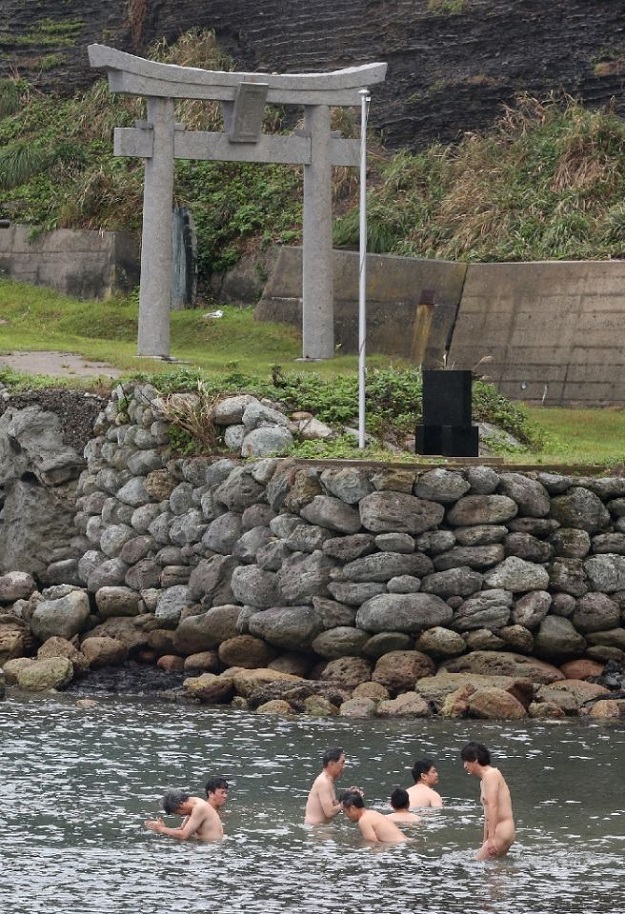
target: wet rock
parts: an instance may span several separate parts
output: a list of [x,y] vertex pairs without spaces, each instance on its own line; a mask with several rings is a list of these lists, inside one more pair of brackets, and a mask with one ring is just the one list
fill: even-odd
[[127,659],[128,653],[128,649],[124,643],[114,638],[108,637],[87,637],[81,643],[81,651],[86,658],[91,669],[97,669],[109,666],[119,666]]
[[17,672],[17,686],[25,691],[38,692],[63,689],[70,683],[74,676],[74,669],[70,659],[58,656],[34,660],[30,664],[22,666]]
[[469,714],[480,719],[495,720],[515,720],[524,718],[526,714],[526,709],[516,698],[507,691],[493,687],[483,689],[478,689],[468,697],[467,703]]
[[339,709],[339,716],[354,719],[358,719],[371,718],[375,716],[376,709],[378,702],[368,697],[354,697],[342,703]]
[[378,703],[376,709],[376,716],[382,718],[426,718],[430,716],[430,708],[428,704],[421,695],[415,692],[406,692],[393,699],[383,700]]
[[221,662],[227,667],[232,667],[236,666],[249,669],[258,668],[266,668],[276,657],[277,651],[261,639],[256,638],[247,634],[240,634],[224,640],[219,645],[218,655]]
[[331,660],[325,665],[320,675],[321,682],[331,682],[340,687],[347,690],[353,689],[362,683],[369,681],[371,677],[372,665],[368,660],[358,657],[344,657]]
[[394,651],[386,654],[379,658],[371,676],[372,681],[382,684],[393,694],[400,692],[413,691],[416,680],[433,674],[435,670],[435,665],[431,658],[420,651],[414,650],[410,651]]
[[525,679],[538,683],[551,683],[564,679],[563,675],[557,667],[541,660],[510,652],[486,651],[475,651],[457,658],[443,662],[440,668],[450,673],[474,673],[488,676],[501,675]]

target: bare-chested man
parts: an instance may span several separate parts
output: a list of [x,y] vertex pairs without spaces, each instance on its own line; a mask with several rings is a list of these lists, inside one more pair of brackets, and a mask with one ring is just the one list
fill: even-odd
[[341,806],[336,796],[335,783],[342,773],[345,766],[345,755],[343,750],[340,746],[327,749],[322,759],[323,770],[314,781],[307,800],[305,812],[305,823],[312,825],[328,824],[341,810]]
[[206,797],[208,804],[221,816],[223,810],[228,799],[229,791],[229,785],[226,779],[222,777],[216,776],[208,779],[205,785]]
[[429,758],[423,758],[416,761],[412,769],[414,785],[408,789],[410,808],[419,808],[428,807],[439,808],[443,806],[443,800],[439,793],[432,788],[438,783],[439,777],[433,761]]
[[377,811],[366,808],[362,794],[358,791],[346,791],[342,797],[341,804],[343,812],[350,821],[357,823],[365,840],[374,843],[397,844],[407,841],[406,837],[394,822],[390,821],[388,817]]
[[422,822],[421,817],[410,811],[410,803],[408,791],[398,787],[392,791],[389,802],[394,812],[386,814],[386,818],[399,824],[412,825],[418,824]]
[[169,789],[163,797],[163,808],[166,814],[171,814],[183,817],[183,823],[178,828],[171,828],[165,825],[162,818],[144,821],[146,827],[160,834],[181,840],[186,840],[193,838],[203,841],[215,841],[223,839],[223,828],[220,817],[216,811],[206,800],[192,796],[187,791],[176,789]]
[[491,766],[491,758],[489,750],[482,744],[470,741],[460,752],[464,768],[468,773],[477,776],[481,782],[480,794],[484,810],[484,828],[483,843],[475,858],[479,860],[484,860],[504,856],[508,851],[515,839],[515,831],[510,792],[504,777],[498,769]]

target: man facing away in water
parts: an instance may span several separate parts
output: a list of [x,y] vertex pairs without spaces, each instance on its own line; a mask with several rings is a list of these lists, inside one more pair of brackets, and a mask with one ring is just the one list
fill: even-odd
[[443,802],[439,793],[432,788],[438,783],[439,777],[433,761],[429,758],[423,758],[416,761],[412,769],[414,785],[408,789],[410,807],[432,807],[439,808],[443,806]]
[[410,811],[410,802],[408,792],[402,788],[396,787],[392,792],[390,796],[390,802],[393,812],[386,814],[386,818],[396,823],[410,825],[418,824],[422,821],[421,817]]
[[342,809],[346,817],[352,822],[357,823],[365,840],[374,843],[397,844],[407,841],[406,837],[394,822],[390,821],[389,817],[377,811],[366,808],[362,794],[358,791],[348,790],[343,794],[341,802]]
[[335,783],[342,773],[345,766],[345,755],[342,747],[334,747],[326,750],[322,758],[322,770],[313,783],[307,800],[305,812],[305,823],[311,825],[327,824],[332,821],[342,808],[336,796]]
[[489,750],[482,743],[470,742],[461,750],[461,757],[465,771],[481,780],[480,794],[484,810],[484,828],[483,843],[475,858],[479,860],[491,859],[504,856],[508,851],[515,839],[515,826],[513,818],[510,792],[504,777],[498,769],[491,766],[491,758]]
[[171,789],[166,791],[163,800],[163,808],[166,814],[184,817],[181,826],[174,828],[167,827],[161,817],[154,820],[145,820],[145,826],[158,833],[181,840],[186,840],[193,838],[203,841],[214,841],[223,839],[223,829],[220,817],[214,808],[206,801],[198,797],[191,796],[188,792],[178,789]]

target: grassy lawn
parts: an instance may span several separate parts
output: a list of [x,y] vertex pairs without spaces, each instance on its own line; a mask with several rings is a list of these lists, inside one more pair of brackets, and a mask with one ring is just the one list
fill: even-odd
[[[0,279],[0,354],[15,351],[49,350],[74,353],[86,359],[108,362],[123,372],[122,378],[139,374],[162,375],[172,373],[172,364],[156,359],[138,358],[136,354],[138,307],[136,298],[103,302],[74,300],[48,289]],[[312,374],[326,382],[337,381],[336,398],[340,379],[356,375],[358,365],[356,356],[338,356],[332,360],[306,363],[298,361],[301,354],[301,338],[297,329],[285,325],[255,322],[252,308],[220,307],[224,315],[217,319],[205,317],[211,308],[174,312],[171,316],[171,353],[183,365],[209,375],[252,376],[268,379],[277,365],[283,373]],[[545,432],[545,446],[542,451],[506,457],[507,462],[561,466],[580,464],[622,464],[625,460],[625,409],[572,409],[525,406],[530,422]],[[0,380],[13,386],[35,387],[65,384],[69,386],[88,386],[89,382],[82,378],[61,379],[29,375],[17,377],[15,372],[0,368]],[[415,367],[403,360],[372,354],[367,357],[368,369],[405,368]],[[93,379],[92,386],[101,387],[102,377]]]

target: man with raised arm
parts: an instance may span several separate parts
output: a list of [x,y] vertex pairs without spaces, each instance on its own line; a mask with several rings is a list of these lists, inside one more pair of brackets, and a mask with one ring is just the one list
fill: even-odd
[[343,795],[341,801],[342,810],[348,819],[358,825],[365,840],[374,843],[397,844],[407,841],[406,837],[394,822],[389,820],[389,817],[377,811],[366,808],[363,796],[358,790],[348,790]]
[[186,840],[193,838],[203,841],[215,841],[223,839],[223,829],[220,817],[216,811],[206,800],[192,796],[186,791],[178,789],[168,789],[163,798],[163,808],[166,814],[183,817],[183,822],[179,827],[173,828],[166,826],[162,818],[144,821],[146,827],[160,834],[181,840]]
[[482,743],[470,742],[461,751],[461,757],[465,771],[478,777],[481,783],[480,793],[484,811],[484,826],[483,843],[475,859],[484,860],[505,856],[515,839],[515,831],[510,792],[507,784],[499,769],[492,767],[490,752]]
[[419,808],[428,807],[439,808],[443,806],[443,802],[439,793],[432,788],[438,783],[439,775],[431,758],[423,758],[416,761],[412,769],[412,774],[415,784],[408,789],[410,808]]
[[307,800],[305,812],[305,823],[311,825],[328,824],[341,810],[341,806],[336,796],[335,783],[342,773],[345,766],[345,755],[342,747],[334,747],[326,750],[322,758],[322,770],[313,783]]

